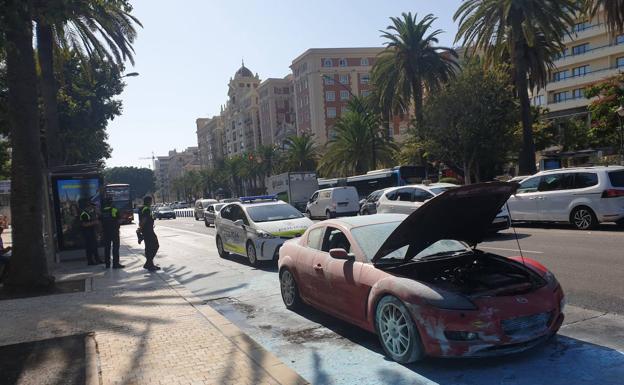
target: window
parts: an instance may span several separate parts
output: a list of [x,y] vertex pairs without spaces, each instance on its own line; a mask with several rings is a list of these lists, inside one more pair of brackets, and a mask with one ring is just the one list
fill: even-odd
[[562,52],[561,52],[557,55],[556,56],[557,59],[560,59],[568,56],[569,55],[569,51],[568,48],[564,48]]
[[588,51],[589,49],[589,43],[586,43],[572,47],[572,55],[577,55],[582,54]]
[[554,93],[554,101],[555,103],[564,102],[569,99],[570,99],[570,95],[569,97],[570,92],[569,91],[566,91],[562,92]]
[[334,107],[328,107],[327,110],[327,118],[335,118],[336,116],[336,108]]
[[580,88],[572,91],[572,97],[573,99],[577,99],[584,98],[584,89]]
[[619,45],[624,43],[624,34],[622,35],[618,35],[616,38],[616,45]]
[[319,192],[316,192],[311,196],[310,201],[311,202],[313,202],[317,200],[318,198]]
[[540,192],[551,191],[564,190],[572,188],[573,184],[573,174],[569,173],[564,174],[557,174],[545,175],[541,177],[538,189]]
[[225,219],[231,220],[231,210],[233,206],[234,205],[230,205],[225,207],[221,210],[221,217]]
[[323,75],[324,83],[326,85],[333,85],[334,83],[334,76],[332,75]]
[[403,188],[396,190],[394,193],[393,199],[390,200],[394,200],[406,202],[412,202],[413,190],[413,188]]
[[331,59],[324,59],[323,63],[323,67],[332,67],[333,65],[333,63]]
[[343,116],[348,110],[349,109],[345,106],[342,106],[340,112],[341,112],[341,116]]
[[522,182],[519,187],[517,191],[518,194],[523,193],[527,193],[536,192],[540,179],[540,177],[532,177],[534,178],[529,178]]
[[349,100],[349,91],[345,90],[341,90],[340,93],[340,100],[342,101]]
[[589,71],[590,66],[589,65],[585,65],[583,66],[577,67],[573,69],[572,74],[573,77],[586,75]]
[[367,57],[364,57],[360,59],[360,65],[363,66],[367,66],[369,65],[369,61]]
[[618,57],[616,60],[616,67],[619,68],[624,67],[624,57]]
[[544,104],[544,95],[538,95],[533,98],[533,105],[536,106],[540,106]]
[[360,77],[360,83],[363,84],[369,84],[370,80],[370,75],[366,73],[367,74],[361,74]]
[[613,172],[608,172],[610,182],[613,187],[624,187],[624,171],[611,171]]
[[368,90],[362,90],[361,92],[361,96],[364,97],[366,97],[370,95],[370,91]]
[[331,191],[324,191],[320,193],[320,197],[324,199],[329,199],[331,196]]
[[599,183],[598,182],[598,178],[597,174],[593,173],[577,173],[575,174],[574,183],[574,188],[584,188],[594,186]]
[[573,28],[573,32],[581,32],[592,27],[590,23],[586,21],[586,22],[579,23],[575,24]]
[[347,59],[343,58],[339,60],[339,66],[342,67],[347,67],[348,64]]
[[339,80],[341,84],[348,84],[349,82],[349,76],[346,74],[342,74],[339,76]]
[[266,205],[252,206],[247,208],[247,213],[254,222],[264,222],[279,221],[293,219],[302,218],[303,214],[299,210],[288,204],[275,204],[273,205]]
[[416,202],[424,202],[425,200],[433,198],[432,194],[424,190],[417,188],[414,189],[413,201]]
[[323,229],[324,228],[317,228],[312,230],[308,233],[307,246],[307,247],[312,248],[317,250],[321,250],[322,241]]
[[332,249],[339,248],[346,250],[348,253],[350,250],[350,243],[346,235],[338,229],[330,227],[327,227],[324,238],[323,242],[322,251],[328,252]]
[[335,91],[326,91],[325,96],[326,101],[335,101],[336,96]]
[[560,81],[564,80],[569,77],[569,71],[567,70],[562,70],[564,71],[559,71],[554,73],[553,76],[553,81]]

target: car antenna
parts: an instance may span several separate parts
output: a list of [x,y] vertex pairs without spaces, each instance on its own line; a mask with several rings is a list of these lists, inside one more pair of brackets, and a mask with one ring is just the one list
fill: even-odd
[[505,204],[508,212],[511,224],[517,244],[519,250],[523,265],[526,265],[525,262],[522,250],[520,244],[518,234],[517,234],[515,226],[511,218],[511,212],[509,209],[508,202],[505,203]]

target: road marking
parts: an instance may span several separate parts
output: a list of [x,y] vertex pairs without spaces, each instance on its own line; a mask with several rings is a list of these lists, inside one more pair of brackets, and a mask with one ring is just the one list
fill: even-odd
[[178,231],[191,234],[194,235],[206,235],[206,236],[214,238],[214,235],[204,233],[196,231],[191,231],[177,228],[166,226],[159,226],[160,228],[164,228],[169,229],[174,231]]
[[[521,251],[517,249],[502,248],[482,246],[478,248],[487,249],[504,251],[508,251],[519,252]],[[524,250],[524,249],[520,252],[526,253],[540,254],[544,254],[545,253],[540,251]]]

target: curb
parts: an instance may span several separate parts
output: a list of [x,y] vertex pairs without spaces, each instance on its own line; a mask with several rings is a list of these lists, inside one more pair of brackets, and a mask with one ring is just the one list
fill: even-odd
[[[162,270],[155,274],[189,304],[194,308],[225,337],[229,340],[243,353],[280,384],[285,385],[306,385],[311,384],[278,358],[228,320],[198,297],[175,279]],[[129,250],[130,254],[135,258],[140,260],[143,258]],[[88,385],[96,385],[97,383],[88,383]]]

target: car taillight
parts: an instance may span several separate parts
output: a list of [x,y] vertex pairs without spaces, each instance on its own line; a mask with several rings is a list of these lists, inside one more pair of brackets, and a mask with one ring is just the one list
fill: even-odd
[[622,197],[624,197],[624,190],[618,189],[606,189],[602,194],[602,198]]

